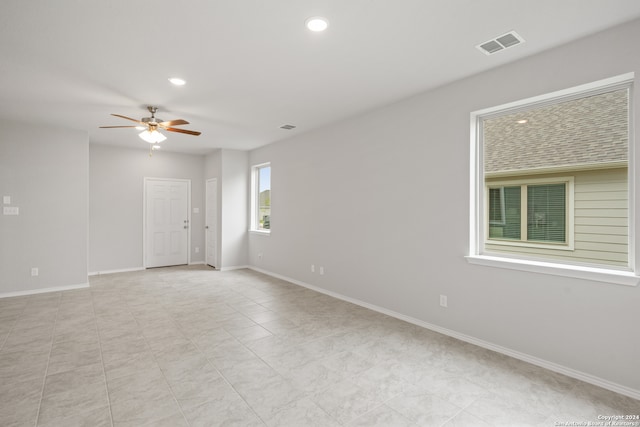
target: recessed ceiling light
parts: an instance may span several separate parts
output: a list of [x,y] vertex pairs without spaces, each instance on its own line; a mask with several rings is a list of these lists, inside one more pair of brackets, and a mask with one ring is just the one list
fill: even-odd
[[316,32],[321,32],[327,29],[328,25],[328,21],[326,18],[320,17],[311,17],[306,20],[305,24],[307,28],[311,31]]
[[523,120],[519,120],[515,123],[521,124],[524,124],[528,122],[528,120],[526,119],[521,119]]
[[183,79],[173,77],[175,78],[170,78],[168,79],[172,84],[177,86],[181,86],[186,84],[186,81]]

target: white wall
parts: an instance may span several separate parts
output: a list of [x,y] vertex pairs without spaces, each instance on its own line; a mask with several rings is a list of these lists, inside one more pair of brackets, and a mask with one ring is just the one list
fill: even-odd
[[[38,125],[0,121],[0,196],[11,196],[11,205],[19,208],[19,216],[0,215],[0,295],[27,293],[40,289],[73,287],[87,284],[88,152],[88,135],[84,132],[45,127]],[[39,267],[39,276],[31,277],[31,267]]]
[[[144,177],[191,179],[191,263],[203,262],[205,253],[204,226],[205,213],[204,184],[204,174],[205,160],[204,156],[165,152],[156,152],[150,158],[148,150],[134,149],[91,144],[89,150],[90,168],[89,251],[89,272],[93,273],[142,268],[144,264],[143,259],[143,213]],[[199,208],[200,214],[193,213],[193,208]],[[194,252],[196,247],[200,249],[199,253]]]
[[230,269],[240,267],[246,267],[248,263],[248,216],[249,186],[250,176],[248,158],[248,152],[224,149],[215,151],[207,155],[205,159],[205,180],[216,178],[218,187],[217,216],[218,222],[217,226],[218,236],[217,248],[218,260],[216,267],[220,269]]
[[[271,161],[273,190],[271,236],[249,236],[249,261],[252,266],[494,344],[640,392],[640,346],[637,339],[640,322],[640,288],[471,265],[464,261],[469,249],[469,128],[470,112],[634,71],[640,76],[640,57],[636,41],[640,39],[640,20],[614,29],[408,99],[390,106],[250,152],[250,164]],[[439,294],[448,295],[449,309],[439,308]],[[634,95],[636,129],[640,119],[637,89]],[[325,267],[325,276],[318,275],[318,266]],[[316,264],[316,274],[310,271],[310,264]]]
[[216,215],[217,222],[216,226],[217,234],[216,251],[217,259],[215,265],[216,269],[221,267],[220,260],[222,252],[221,236],[222,232],[222,217],[221,213],[222,209],[221,204],[222,174],[222,150],[217,150],[205,156],[205,176],[206,180],[215,178],[217,186],[217,199],[216,206],[217,210]]
[[229,150],[221,150],[221,196],[220,200],[222,229],[221,230],[221,269],[247,266],[248,262],[248,208],[249,173],[248,155],[247,151]]

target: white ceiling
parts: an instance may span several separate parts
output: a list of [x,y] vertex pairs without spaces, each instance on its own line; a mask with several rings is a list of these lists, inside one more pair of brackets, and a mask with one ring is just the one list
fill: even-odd
[[[200,137],[169,133],[163,149],[192,153],[206,153],[216,148],[251,149],[292,136],[535,53],[640,16],[640,0],[181,0],[0,0],[0,118],[87,130],[91,142],[145,148],[133,129],[97,129],[101,125],[127,125],[131,123],[109,115],[115,113],[139,119],[148,116],[145,105],[158,105],[158,117],[167,120],[181,118],[192,123],[182,128],[203,131]],[[487,57],[474,46],[511,30],[517,31],[527,43]],[[331,24],[325,33],[311,33],[303,26],[306,18],[318,15],[326,17]],[[166,80],[174,75],[188,80],[184,87],[174,87]],[[293,131],[278,129],[284,123],[298,126]]]

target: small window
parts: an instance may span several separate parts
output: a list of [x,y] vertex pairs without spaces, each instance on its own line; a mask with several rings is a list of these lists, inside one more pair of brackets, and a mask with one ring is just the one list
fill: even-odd
[[251,229],[255,231],[270,232],[271,206],[271,171],[270,162],[265,164],[257,165],[252,168],[252,214],[253,212]]
[[499,239],[520,240],[521,236],[520,232],[521,228],[521,215],[520,211],[521,205],[521,187],[517,186],[502,186],[489,189],[490,198],[489,203],[489,239]]
[[567,243],[567,232],[566,221],[567,211],[566,184],[552,184],[550,185],[535,185],[525,186],[527,194],[527,240],[531,242],[536,241],[542,242]]
[[569,249],[572,245],[572,241],[569,231],[570,222],[573,217],[573,204],[570,195],[573,191],[573,177],[565,177],[561,182],[547,183],[534,180],[520,182],[498,183],[489,183],[487,187],[488,201],[487,205],[488,211],[488,244],[501,244],[517,242],[524,246],[536,247],[547,244],[564,245]]

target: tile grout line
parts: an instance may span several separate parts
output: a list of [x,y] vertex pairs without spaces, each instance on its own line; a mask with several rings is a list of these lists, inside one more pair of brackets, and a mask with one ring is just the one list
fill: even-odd
[[[221,328],[231,335],[235,341],[236,341],[252,354],[275,372],[286,381],[289,381],[280,372],[267,361],[259,355],[256,352],[241,341],[230,332],[223,327]],[[224,304],[229,307],[239,314],[250,320],[257,325],[261,327],[271,334],[271,336],[276,337],[277,335],[266,327],[250,318],[246,315],[227,303]],[[262,421],[262,419],[253,408],[227,379],[222,373],[220,373],[227,382],[245,402]],[[263,306],[263,305],[252,300],[236,290],[232,290],[237,294],[252,301],[252,302],[261,306],[270,312],[273,312],[267,307]],[[330,419],[335,419],[322,408],[312,401],[316,406],[326,414]],[[301,390],[306,398],[309,398],[309,393],[303,390]],[[307,342],[310,342],[317,340],[313,339]],[[317,339],[318,340],[326,337],[322,337]],[[297,344],[296,347],[303,344]],[[276,411],[276,414],[280,412],[282,411]],[[289,404],[293,402],[293,401],[286,403]],[[209,360],[206,354],[204,355]],[[267,423],[263,420],[266,425]]]
[[[144,333],[142,328],[137,318],[131,311],[127,298],[123,298],[128,312],[132,317],[135,321],[139,331],[142,337],[145,342],[145,344],[153,358],[154,361],[158,367],[165,383],[168,387],[170,391],[171,395],[187,425],[191,427],[191,423],[188,420],[183,410],[182,406],[179,402],[177,398],[171,385],[167,379],[165,374],[157,360],[155,353],[152,351],[147,338]],[[162,277],[158,277],[158,280],[165,282]],[[152,421],[143,424],[148,426]],[[119,294],[121,292],[118,290]],[[173,319],[169,316],[173,320]]]
[[0,346],[0,353],[1,353],[5,345],[9,338],[9,337],[13,332],[14,331],[17,324],[18,320],[22,315],[26,309],[26,308],[29,304],[28,302],[24,304],[20,313],[13,322],[13,323],[7,334],[2,342]]
[[[380,403],[364,413],[346,422],[345,426],[349,426],[354,422],[379,408],[385,406],[387,402],[398,396],[394,396],[385,400],[380,398]],[[323,336],[298,343],[293,347],[303,347],[311,343],[335,336],[339,335],[339,332],[333,332]],[[339,420],[335,419],[332,415],[327,412],[312,399],[311,399],[313,403],[329,417],[339,424],[343,424]],[[344,378],[347,381],[357,387],[361,387],[354,382],[354,378],[358,375],[351,375]],[[248,347],[246,348],[255,354],[262,361],[273,369],[277,371],[274,367]],[[392,408],[388,408],[390,409],[411,423],[416,424],[409,418]],[[456,416],[464,410],[460,409],[452,418]],[[309,393],[305,391],[305,396],[309,398]],[[263,326],[267,331],[271,332],[267,327]],[[339,373],[339,372],[329,368],[332,371]],[[278,336],[273,332],[272,332],[273,336]],[[349,351],[355,351],[354,349]],[[328,389],[331,386],[327,386]],[[449,421],[449,418],[445,423]]]
[[[210,366],[217,372],[227,385],[233,389],[238,396],[256,416],[265,426],[267,423],[260,416],[255,410],[245,399],[239,392],[228,380],[220,370],[216,367],[214,362],[210,360],[207,354],[188,336],[183,333],[183,335],[205,358]],[[180,326],[171,314],[169,314],[169,318],[176,327],[182,334],[182,329]],[[240,344],[244,346],[236,337],[231,334],[223,327],[221,327],[224,331],[228,333],[232,338]],[[237,312],[233,307],[229,306],[232,309]],[[225,303],[225,305],[229,305]]]
[[[229,387],[231,387],[238,396],[264,425],[267,425],[266,421],[264,420],[235,387],[215,365],[215,364],[203,350],[188,336],[184,335],[185,338],[204,356],[208,363],[220,376]],[[273,369],[270,365],[249,348],[223,326],[218,326],[227,333],[239,344],[255,355],[258,359],[262,360],[265,364]],[[224,304],[235,312],[243,316],[257,325],[261,326],[243,313],[227,303],[225,301]],[[169,317],[174,324],[181,330],[180,326],[170,314]],[[235,289],[231,289],[232,292],[240,296],[244,296]],[[216,321],[215,319],[211,318],[211,320]]]
[[[273,366],[269,362],[265,360],[252,349],[250,348],[242,342],[241,342],[234,336],[230,334],[234,339],[257,358],[261,361],[267,366],[272,369],[280,376],[286,381],[290,381],[285,377]],[[300,390],[303,392],[304,397],[309,399],[323,412],[331,419],[336,421],[339,425],[341,423],[337,420],[321,407],[310,397],[310,393],[304,390]],[[251,406],[230,383],[229,384],[242,398],[253,411],[253,409]],[[314,339],[306,342],[312,342],[317,340]],[[225,376],[221,372],[220,374],[224,377]],[[318,340],[324,338],[324,337],[318,338]],[[295,347],[303,344],[297,344]],[[209,360],[207,356],[205,353],[205,357]],[[276,411],[276,414],[280,412],[282,411]],[[272,333],[274,337],[276,337],[276,335]],[[225,381],[229,381],[225,377]],[[287,403],[289,404],[293,402],[293,401]],[[262,419],[261,417],[258,418]]]
[[[205,358],[210,366],[216,371],[229,387],[231,387],[239,397],[264,425],[267,425],[266,421],[264,420],[235,387],[215,365],[215,364],[203,350],[188,336],[184,335],[184,336]],[[220,326],[220,328],[230,335],[233,339],[235,341],[257,357],[258,359],[262,361],[268,366],[273,369],[273,367],[256,354],[253,350],[249,348],[235,336],[228,331],[224,326]],[[224,305],[230,308],[235,312],[243,316],[257,325],[262,327],[262,326],[232,306],[225,302]],[[175,319],[170,314],[171,321],[181,330],[179,323],[176,323]],[[245,297],[240,293],[234,289],[231,290],[236,294]],[[216,321],[215,319],[211,318],[211,320]]]
[[[240,341],[230,333],[240,344],[253,354],[260,360],[272,369],[286,381],[288,381],[278,370],[244,343]],[[340,332],[333,332],[322,336],[297,343],[292,347],[303,347],[308,344],[338,335]],[[311,393],[304,390],[300,390],[303,391],[304,398],[310,399],[312,403],[331,419],[339,424],[343,424],[330,414],[313,400],[310,395]],[[266,330],[274,337],[278,336],[275,332],[250,318],[246,314],[239,311],[227,304],[228,306]],[[385,404],[383,400],[382,403],[371,410],[349,421],[346,425]],[[266,308],[270,313],[272,310],[265,306],[252,300],[254,303]],[[237,291],[234,291],[238,294],[251,300],[251,298],[245,296]],[[357,386],[354,382],[346,378],[344,379]],[[301,326],[296,324],[296,328]],[[404,415],[400,414],[405,418]]]
[[102,345],[100,334],[100,330],[98,326],[97,318],[95,308],[94,299],[94,295],[90,286],[91,301],[94,323],[95,328],[100,352],[100,356],[104,381],[104,385],[109,409],[109,414],[110,422],[112,427],[114,426],[111,402],[106,375],[106,371],[104,361]]
[[46,383],[50,362],[51,355],[53,347],[53,343],[55,336],[55,332],[57,324],[60,307],[62,296],[62,292],[60,292],[58,298],[55,317],[54,324],[52,330],[48,356],[47,359],[47,363],[44,375],[40,397],[40,400],[38,406],[38,410],[35,419],[35,427],[37,427],[39,422],[40,414]]
[[[210,360],[208,355],[202,351],[198,345],[194,343],[191,339],[187,337],[187,338],[204,356],[207,361],[216,371],[228,386],[232,388],[238,396],[256,416],[263,424],[267,425],[266,421],[257,413],[253,406],[249,404],[244,397],[217,367],[216,367],[214,361]],[[232,338],[240,344],[244,346],[236,337],[230,334]]]

